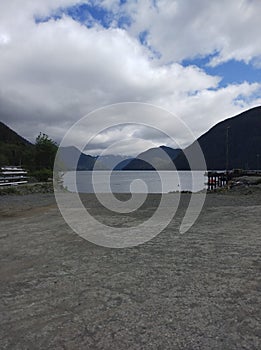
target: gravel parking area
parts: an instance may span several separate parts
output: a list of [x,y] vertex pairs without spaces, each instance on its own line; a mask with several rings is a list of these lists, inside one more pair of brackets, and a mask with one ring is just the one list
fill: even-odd
[[[0,322],[0,348],[13,350],[34,349],[84,349],[125,350],[130,349],[171,350],[180,349],[221,350],[260,349],[260,270],[261,196],[258,192],[250,194],[208,194],[202,213],[192,228],[184,236],[178,233],[178,224],[190,195],[184,194],[176,217],[161,234],[145,244],[133,248],[111,249],[97,246],[81,238],[67,226],[57,208],[52,194],[34,194],[23,196],[0,196],[0,275],[1,279]],[[102,210],[92,195],[84,195],[93,214],[104,218],[109,214]],[[156,200],[152,195],[144,209],[144,215],[154,208]]]

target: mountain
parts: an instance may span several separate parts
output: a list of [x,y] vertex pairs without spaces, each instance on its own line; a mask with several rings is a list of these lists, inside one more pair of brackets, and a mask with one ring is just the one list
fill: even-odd
[[128,158],[124,160],[117,164],[113,169],[114,170],[124,170],[124,169],[129,163],[135,159],[136,158]]
[[[259,106],[246,111],[238,115],[223,121],[217,124],[199,138],[198,142],[203,151],[208,169],[222,170],[226,169],[228,162],[228,169],[234,169],[238,168],[249,169],[256,169],[260,167],[259,158],[261,155],[261,107]],[[175,160],[176,167],[180,170],[185,170],[190,169],[183,152]],[[194,143],[183,151],[195,158],[196,156],[196,144]],[[201,169],[201,165],[195,165],[192,169]]]
[[123,170],[155,170],[156,167],[159,170],[166,170],[172,168],[170,167],[169,158],[173,160],[180,154],[181,150],[179,149],[175,149],[165,146],[161,146],[156,148],[152,148],[144,152],[140,153],[137,157],[130,161],[127,165],[123,167]]
[[95,165],[95,170],[110,170],[114,169],[117,170],[121,170],[122,168],[121,164],[125,165],[131,160],[127,156],[113,155],[97,156],[93,156],[82,153],[74,146],[70,146],[66,147],[60,147],[58,151],[57,157],[59,157],[60,165],[62,169],[67,170],[74,170],[74,163],[76,159],[78,159],[77,170],[93,170]]
[[130,161],[130,157],[126,156],[116,155],[103,155],[105,156],[100,156],[98,157],[96,163],[96,167],[98,164],[99,169],[102,170],[110,170],[114,169],[117,170],[121,170],[123,165],[125,164],[125,165]]
[[77,168],[77,170],[93,170],[94,164],[96,160],[96,157],[93,157],[80,152],[77,147],[71,146],[67,146],[69,147],[60,147],[58,150],[57,155],[57,159],[59,159],[59,164],[62,170],[74,170],[75,168],[74,164],[76,159],[78,159]]
[[[228,169],[238,168],[249,169],[255,169],[260,168],[261,162],[261,106],[246,111],[238,115],[220,122],[203,135],[197,140],[203,151],[208,169],[225,170],[228,163]],[[157,169],[164,170],[170,169],[170,165],[168,155],[175,163],[178,170],[190,170],[185,154],[190,156],[194,163],[192,169],[203,169],[197,158],[196,145],[195,142],[182,151],[164,146],[150,149],[140,154],[135,159],[126,159],[127,157],[116,156],[112,155],[108,156],[103,156],[98,158],[98,169],[133,170],[153,170],[155,166]],[[33,169],[34,167],[34,155],[35,146],[0,121],[0,166],[7,165],[20,165]],[[77,167],[78,170],[92,170],[97,158],[80,152],[76,147],[71,146],[59,148],[59,152],[61,164],[61,168],[68,170],[73,169],[73,164],[75,159],[79,159]]]
[[19,135],[14,131],[6,125],[0,121],[0,141],[1,143],[12,144],[27,146],[32,146],[32,144],[30,142]]
[[[208,170],[217,170],[234,169],[238,168],[249,169],[255,169],[260,168],[261,160],[261,106],[246,111],[236,116],[227,119],[217,124],[204,134],[198,138],[198,142],[203,152]],[[158,148],[154,148],[142,153],[123,168],[126,170],[155,170],[151,163],[155,164],[157,169],[166,170],[170,169],[169,160],[159,151],[162,149],[169,154],[170,158],[174,161],[175,165],[178,170],[190,170],[190,168],[196,170],[204,169],[198,156],[197,147],[197,142],[195,142],[183,150],[176,150],[163,146]],[[186,155],[191,158],[192,167],[189,166]]]
[[[34,145],[19,135],[5,124],[0,121],[0,166],[9,165],[22,165],[30,169],[34,168],[34,155],[35,145]],[[77,170],[92,170],[96,161],[96,169],[105,170],[110,170],[118,166],[118,164],[122,162],[126,165],[129,161],[126,156],[108,155],[99,157],[95,157],[82,153],[74,146],[70,146],[68,147],[60,147],[58,151],[58,155],[60,159],[60,162],[59,166],[64,170],[73,170],[74,166],[74,160],[78,158]]]
[[31,161],[32,157],[31,155],[35,146],[19,135],[14,131],[6,125],[0,121],[0,166],[9,165],[29,165]]

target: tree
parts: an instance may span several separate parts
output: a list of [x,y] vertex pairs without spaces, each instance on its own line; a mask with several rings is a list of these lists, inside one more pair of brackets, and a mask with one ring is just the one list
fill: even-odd
[[52,170],[53,168],[55,158],[58,147],[56,143],[45,134],[41,133],[37,136],[35,144],[35,167],[37,170],[46,169]]

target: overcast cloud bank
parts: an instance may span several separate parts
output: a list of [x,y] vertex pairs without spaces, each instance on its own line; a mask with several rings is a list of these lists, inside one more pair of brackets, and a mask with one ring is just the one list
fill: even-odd
[[[231,82],[225,86],[222,82],[222,75],[209,75],[204,68],[193,64],[193,59],[200,57],[208,57],[206,66],[217,66],[231,60],[238,60],[248,64],[252,74],[261,67],[261,38],[258,32],[261,10],[261,2],[257,0],[242,0],[218,1],[194,0],[128,1],[123,4],[119,1],[33,0],[0,2],[0,113],[1,119],[25,137],[32,141],[41,130],[59,142],[69,127],[83,116],[97,108],[120,102],[141,102],[150,103],[165,108],[179,117],[188,125],[197,137],[218,122],[249,108],[261,104],[261,81]],[[139,141],[134,153],[164,143],[162,138],[149,140],[146,130],[139,129]],[[95,152],[104,149],[108,143],[108,133],[99,138],[100,146],[95,143]],[[182,135],[177,135],[179,145],[186,146],[191,141]],[[150,123],[157,127],[160,123],[157,115],[152,115]],[[96,119],[90,120],[90,131],[86,130],[86,138],[91,137],[92,124]],[[117,133],[129,132],[130,128],[120,132],[113,130],[113,140],[117,139]],[[126,152],[121,149],[115,149],[116,153]],[[170,130],[176,126],[169,121]],[[184,64],[184,60],[191,60],[191,64]]]

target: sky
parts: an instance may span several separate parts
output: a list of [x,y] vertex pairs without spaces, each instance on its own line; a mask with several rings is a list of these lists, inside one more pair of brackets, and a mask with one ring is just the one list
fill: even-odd
[[[217,123],[252,107],[261,105],[261,37],[259,33],[261,10],[261,0],[221,0],[217,1],[203,0],[86,0],[11,0],[0,2],[0,120],[33,143],[40,130],[59,143],[70,127],[87,114],[91,113],[85,131],[75,137],[75,141],[81,137],[89,141],[97,127],[102,128],[102,121],[91,112],[111,104],[127,102],[137,102],[155,105],[170,112],[163,122],[159,114],[153,113],[144,120],[157,129],[164,123],[179,146],[185,147],[192,141],[188,136],[178,132],[171,114],[181,119],[197,138]],[[89,154],[99,154],[114,141],[116,146],[109,150],[114,153],[134,155],[149,148],[171,143],[161,135],[155,136],[155,130],[137,126],[116,127],[100,133],[89,150]],[[120,141],[128,136],[136,140],[130,148]],[[144,122],[141,113],[131,120]],[[113,116],[104,114],[106,122]]]

